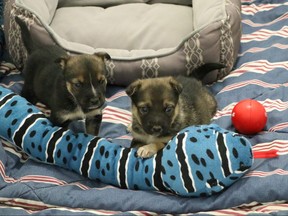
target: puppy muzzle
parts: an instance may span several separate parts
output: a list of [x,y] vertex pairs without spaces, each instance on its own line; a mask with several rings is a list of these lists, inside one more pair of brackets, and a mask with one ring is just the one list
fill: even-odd
[[164,127],[160,125],[155,125],[151,126],[147,128],[149,130],[146,130],[146,134],[147,132],[148,134],[156,137],[160,137],[164,135],[165,131]]
[[105,103],[105,99],[94,97],[96,98],[92,98],[87,102],[82,107],[85,112],[91,111],[97,109],[99,109],[103,107]]

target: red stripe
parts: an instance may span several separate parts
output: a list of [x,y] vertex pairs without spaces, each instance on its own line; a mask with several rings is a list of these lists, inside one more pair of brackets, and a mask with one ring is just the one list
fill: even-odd
[[0,162],[0,174],[5,182],[9,183],[26,182],[32,182],[39,183],[52,184],[60,186],[66,186],[73,185],[78,187],[82,189],[83,190],[87,190],[91,188],[78,182],[70,183],[65,182],[64,180],[60,180],[56,178],[47,176],[37,175],[27,175],[17,179],[7,176],[5,172],[5,167],[1,160]]

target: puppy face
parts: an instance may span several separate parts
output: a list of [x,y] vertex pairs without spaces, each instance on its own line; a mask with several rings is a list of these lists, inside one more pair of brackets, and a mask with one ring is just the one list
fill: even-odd
[[[132,103],[132,111],[133,121],[140,125],[146,134],[159,138],[170,134],[170,127],[176,116],[178,115],[179,109],[178,101],[182,88],[181,84],[177,82],[174,78],[170,77],[164,78],[156,78],[136,81],[129,86],[126,90],[126,93],[131,97]],[[132,131],[133,129],[133,123],[132,124]]]
[[109,54],[103,53],[97,53],[92,55],[82,55],[65,57],[58,60],[58,62],[63,70],[64,77],[66,81],[66,85],[67,89],[70,93],[75,99],[84,112],[86,113],[99,108],[104,104],[105,100],[105,94],[107,81],[106,78],[106,71],[105,60],[110,58]]

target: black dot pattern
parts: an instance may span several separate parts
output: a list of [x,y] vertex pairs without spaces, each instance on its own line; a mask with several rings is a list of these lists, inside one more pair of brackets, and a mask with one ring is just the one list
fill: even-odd
[[198,158],[195,154],[192,154],[191,157],[194,163],[198,165],[200,164],[200,162]]
[[[33,106],[17,96],[14,96],[5,106],[6,110],[4,116],[6,123],[7,127],[6,132],[7,130],[7,136],[10,140],[14,136],[15,138],[15,133],[20,125],[25,125],[26,118],[30,117],[33,118],[33,113],[40,112]],[[24,143],[20,144],[26,146],[18,146],[23,148],[29,155],[33,155],[36,158],[40,160],[45,160],[45,155],[43,155],[43,148],[41,147],[38,139],[41,138],[43,133],[41,129],[42,128],[44,129],[42,124],[44,121],[47,126],[49,120],[45,119],[34,118],[36,119],[30,123],[34,126],[33,130],[31,126],[29,127],[25,126],[25,130],[21,135],[22,131],[18,131],[19,138],[24,135],[28,136],[27,137],[27,141],[23,144]],[[21,106],[20,110],[19,110],[18,106]]]
[[67,152],[70,153],[71,153],[73,149],[73,145],[70,141],[70,143],[68,143],[67,148]]
[[[181,175],[181,173],[175,173],[175,170],[182,170],[179,156],[179,154],[177,160],[172,159],[172,155],[176,153],[173,145],[178,146],[181,144],[178,139],[173,139],[174,142],[169,143],[169,149],[173,149],[175,151],[166,153],[171,156],[164,157],[163,161],[164,161],[162,170],[164,185],[168,187],[174,184],[173,182],[178,180],[179,176],[184,183],[183,177],[190,178],[190,180],[196,188],[198,196],[207,196],[218,192],[222,190],[233,182],[239,179],[239,174],[234,173],[233,170],[229,170],[230,175],[224,176],[223,169],[228,169],[226,165],[227,161],[232,165],[234,170],[247,170],[247,167],[243,167],[243,163],[233,162],[240,159],[240,154],[250,152],[249,148],[242,148],[248,146],[245,138],[235,136],[234,133],[224,130],[214,125],[208,126],[200,126],[194,127],[193,133],[188,130],[183,131],[183,140],[186,140],[185,147],[185,153],[190,151],[190,154],[185,156],[184,161],[187,165],[188,160],[190,175]],[[217,138],[221,132],[224,142],[225,143],[219,142]],[[226,154],[219,154],[219,149],[226,149]],[[180,191],[175,190],[176,193],[180,193]],[[171,171],[175,168],[174,173]],[[181,137],[179,133],[177,137]],[[235,140],[239,145],[235,144]],[[233,139],[233,142],[228,140]]]
[[101,166],[101,164],[100,160],[96,160],[95,162],[95,166],[97,170],[99,170]]

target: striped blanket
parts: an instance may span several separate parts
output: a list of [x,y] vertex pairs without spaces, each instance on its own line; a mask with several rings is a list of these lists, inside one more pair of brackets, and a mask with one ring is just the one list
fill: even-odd
[[[92,181],[73,172],[54,166],[37,162],[29,158],[27,154],[17,149],[7,141],[1,139],[0,152],[0,212],[4,215],[84,215],[109,215],[113,214],[126,215],[149,215],[164,214],[168,215],[186,213],[202,215],[243,215],[251,213],[266,214],[288,214],[288,104],[288,4],[287,0],[262,1],[258,0],[242,0],[242,20],[243,30],[239,56],[233,70],[228,76],[209,86],[218,101],[218,110],[212,121],[228,130],[235,131],[231,121],[231,112],[236,103],[243,99],[250,98],[259,101],[266,109],[268,116],[268,121],[263,131],[255,135],[246,136],[252,144],[254,151],[276,150],[279,156],[275,158],[255,159],[253,166],[247,174],[231,186],[219,194],[204,198],[185,198],[161,192],[154,192],[127,190],[122,189],[96,181]],[[103,113],[103,123],[100,130],[100,135],[115,143],[128,147],[132,139],[126,129],[131,120],[130,101],[123,87],[109,86],[107,93],[107,104]],[[12,64],[2,62],[0,69],[0,84],[18,93],[22,90],[23,80],[20,73]]]

